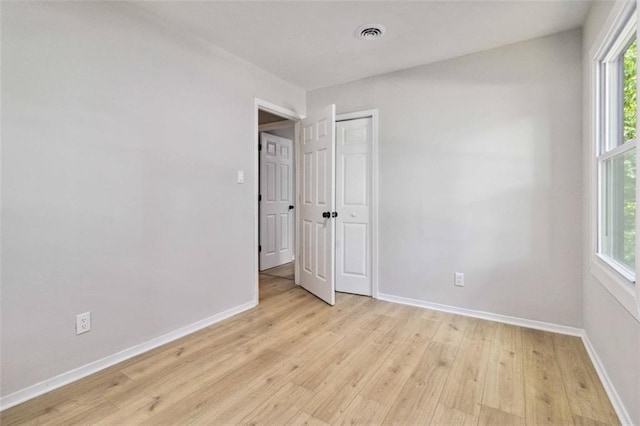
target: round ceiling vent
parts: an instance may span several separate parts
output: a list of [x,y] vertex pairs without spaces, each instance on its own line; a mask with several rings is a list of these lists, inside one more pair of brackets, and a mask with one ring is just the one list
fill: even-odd
[[383,36],[385,32],[385,28],[383,25],[375,24],[369,24],[360,26],[356,31],[356,34],[358,38],[365,40],[374,40],[378,39]]

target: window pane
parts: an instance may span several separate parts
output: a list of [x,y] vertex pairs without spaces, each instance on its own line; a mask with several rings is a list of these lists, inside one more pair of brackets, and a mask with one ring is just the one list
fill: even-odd
[[636,138],[637,102],[637,92],[636,88],[637,82],[636,78],[637,72],[637,41],[635,38],[631,44],[624,53],[623,58],[624,77],[623,84],[623,95],[624,99],[623,112],[623,143]]
[[602,162],[602,219],[600,233],[601,253],[628,267],[631,272],[635,272],[635,228],[636,194],[635,190],[636,168],[636,155],[634,149]]

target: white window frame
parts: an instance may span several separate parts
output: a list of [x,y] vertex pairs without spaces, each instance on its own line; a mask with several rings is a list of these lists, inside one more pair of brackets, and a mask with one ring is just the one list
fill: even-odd
[[[615,61],[626,48],[637,31],[636,1],[616,3],[603,32],[598,38],[590,54],[591,62],[590,72],[591,92],[591,164],[592,187],[591,206],[592,217],[591,224],[591,259],[590,272],[636,319],[640,320],[640,286],[636,284],[636,274],[624,265],[605,255],[600,254],[600,238],[599,231],[602,217],[600,168],[604,161],[637,148],[635,140],[619,145],[612,149],[606,150],[613,138],[618,138],[621,133],[620,125],[622,112],[620,108],[622,100],[617,89],[620,83],[616,78],[605,78],[605,70],[615,77],[620,75],[619,62]],[[636,259],[640,260],[639,252],[640,244],[640,232],[636,236]],[[640,201],[640,182],[636,186],[636,199]],[[640,216],[636,213],[636,229],[640,231]],[[636,171],[639,156],[636,150]]]

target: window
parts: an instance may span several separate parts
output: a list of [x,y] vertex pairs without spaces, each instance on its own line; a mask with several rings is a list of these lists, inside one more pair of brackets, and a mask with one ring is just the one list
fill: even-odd
[[603,58],[599,63],[599,86],[598,117],[599,131],[597,135],[597,164],[599,189],[598,204],[598,236],[597,255],[631,283],[635,283],[636,257],[636,139],[637,117],[637,47],[635,19],[631,19],[612,43]]

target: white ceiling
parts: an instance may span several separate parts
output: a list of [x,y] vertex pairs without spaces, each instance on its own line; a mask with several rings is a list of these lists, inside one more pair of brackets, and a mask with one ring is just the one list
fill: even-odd
[[[308,2],[259,1],[195,2],[173,1],[135,3],[169,23],[190,31],[220,47],[302,88],[309,90],[438,61],[579,27],[583,24],[591,2],[578,0],[522,1],[475,1],[431,1],[409,2],[402,1]],[[366,23],[383,24],[388,30],[383,38],[375,41],[362,41],[354,36],[356,28]]]

